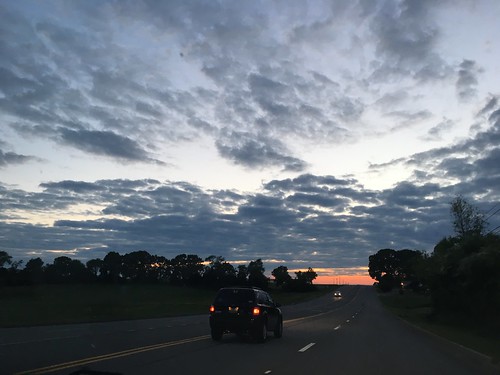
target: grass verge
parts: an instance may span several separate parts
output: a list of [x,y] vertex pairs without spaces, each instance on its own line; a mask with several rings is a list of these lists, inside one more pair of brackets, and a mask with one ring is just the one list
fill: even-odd
[[482,322],[474,321],[467,317],[456,314],[438,315],[432,314],[432,309],[430,296],[418,294],[408,291],[403,294],[380,294],[380,300],[387,309],[403,319],[416,326],[483,354],[491,358],[493,362],[498,364],[500,360],[499,332],[492,330],[488,323]]
[[[5,287],[0,288],[0,327],[26,326],[91,322],[153,318],[206,313],[213,300],[215,294],[214,290],[200,288],[178,287],[149,284],[119,284],[113,285],[91,284],[82,285],[48,285]],[[275,300],[283,305],[295,303],[320,296],[332,289],[319,287],[316,291],[304,293],[287,293],[279,291],[270,291]]]

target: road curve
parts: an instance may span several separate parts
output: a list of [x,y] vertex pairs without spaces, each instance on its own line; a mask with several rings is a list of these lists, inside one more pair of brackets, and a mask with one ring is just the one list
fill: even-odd
[[500,374],[498,370],[477,354],[423,332],[408,325],[384,310],[372,287],[342,286],[343,299],[336,299],[330,294],[309,302],[283,307],[285,321],[284,336],[278,339],[271,336],[263,345],[248,339],[226,334],[221,342],[214,342],[209,338],[208,315],[121,322],[44,327],[0,329],[0,374],[84,374],[83,369],[118,374],[290,374],[406,374],[452,374],[457,375]]

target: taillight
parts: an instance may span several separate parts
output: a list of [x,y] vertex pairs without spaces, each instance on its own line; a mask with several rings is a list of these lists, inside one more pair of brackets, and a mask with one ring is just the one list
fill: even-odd
[[215,312],[215,308],[212,304],[212,306],[210,306],[209,310],[211,313]]
[[257,316],[260,315],[260,308],[258,307],[254,307],[252,313],[253,316]]

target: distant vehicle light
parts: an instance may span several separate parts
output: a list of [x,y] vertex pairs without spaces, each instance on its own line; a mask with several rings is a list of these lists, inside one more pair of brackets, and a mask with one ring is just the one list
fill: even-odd
[[257,316],[260,315],[260,308],[256,307],[254,307],[252,312],[253,316]]
[[209,310],[211,313],[215,312],[215,308],[212,304],[212,306],[210,306]]

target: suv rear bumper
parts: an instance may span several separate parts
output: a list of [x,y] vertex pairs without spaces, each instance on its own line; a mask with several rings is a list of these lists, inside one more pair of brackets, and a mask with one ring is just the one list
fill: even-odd
[[244,317],[240,316],[233,319],[213,314],[209,317],[210,327],[213,330],[221,330],[225,332],[242,333],[248,332],[252,332],[260,327],[262,323],[262,317]]

